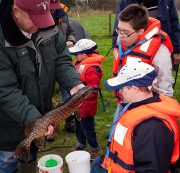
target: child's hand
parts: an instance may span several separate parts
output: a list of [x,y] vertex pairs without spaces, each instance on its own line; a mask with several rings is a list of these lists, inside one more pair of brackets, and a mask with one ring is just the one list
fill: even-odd
[[66,44],[68,48],[75,46],[73,45],[75,44],[71,41],[67,41]]
[[70,94],[73,95],[77,93],[78,91],[84,87],[86,86],[84,84],[80,84],[74,87],[70,90]]

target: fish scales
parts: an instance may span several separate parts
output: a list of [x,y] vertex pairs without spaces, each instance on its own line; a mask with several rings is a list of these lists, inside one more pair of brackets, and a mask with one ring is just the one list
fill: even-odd
[[19,159],[22,155],[25,160],[26,163],[29,159],[30,153],[30,146],[33,140],[37,140],[43,137],[46,132],[49,125],[53,125],[56,123],[66,119],[74,112],[78,110],[78,109],[84,100],[92,93],[92,89],[90,87],[86,86],[80,90],[74,95],[71,98],[71,99],[61,106],[47,113],[41,118],[37,119],[31,129],[29,134],[17,147],[15,152],[15,156]]

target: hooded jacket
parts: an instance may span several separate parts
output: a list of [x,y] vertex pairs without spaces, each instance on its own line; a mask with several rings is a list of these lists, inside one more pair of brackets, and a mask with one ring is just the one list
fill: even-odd
[[75,35],[75,33],[72,26],[71,26],[68,15],[64,12],[64,16],[62,13],[61,15],[61,11],[64,11],[61,9],[57,9],[53,14],[53,16],[54,20],[58,27],[60,31],[63,35],[64,36],[66,41],[72,41],[74,43],[76,42]]
[[76,62],[74,63],[76,67],[76,72],[79,74],[80,78],[84,84],[93,88],[93,91],[91,95],[84,101],[80,107],[80,114],[81,118],[93,117],[96,115],[97,109],[97,97],[100,85],[100,82],[103,74],[103,70],[101,65],[99,64],[105,60],[105,58],[101,55],[95,54],[91,54],[91,56],[78,63],[79,62]]
[[0,150],[5,151],[13,151],[24,137],[25,126],[46,112],[51,110],[53,92],[55,81],[56,81],[69,91],[73,87],[81,83],[80,79],[76,73],[75,69],[71,62],[71,57],[63,37],[58,31],[56,27],[53,27],[43,31],[39,31],[31,36],[31,40],[25,37],[15,23],[11,15],[11,6],[13,2],[12,0],[2,1],[0,8],[1,13],[0,18],[0,92]]

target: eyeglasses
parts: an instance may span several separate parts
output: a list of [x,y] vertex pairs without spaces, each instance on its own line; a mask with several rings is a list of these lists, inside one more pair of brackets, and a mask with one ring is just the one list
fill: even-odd
[[118,35],[119,33],[122,37],[127,38],[134,34],[136,31],[133,32],[129,34],[127,33],[122,32],[122,31],[117,27],[115,31],[116,31]]

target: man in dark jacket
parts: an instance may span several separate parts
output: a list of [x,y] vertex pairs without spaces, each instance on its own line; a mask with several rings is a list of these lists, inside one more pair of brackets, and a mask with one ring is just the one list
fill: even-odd
[[113,47],[117,46],[116,45],[117,36],[116,29],[118,24],[117,17],[120,12],[128,5],[133,3],[137,3],[142,4],[148,8],[149,15],[158,19],[161,21],[162,28],[170,37],[174,47],[174,50],[172,56],[173,64],[179,64],[180,62],[180,28],[178,16],[174,0],[120,0],[117,7],[116,15],[112,40]]
[[[74,67],[71,62],[71,57],[66,45],[66,43],[62,35],[54,25],[54,22],[49,10],[50,0],[33,0],[29,1],[25,0],[2,0],[0,7],[1,14],[0,19],[0,98],[0,173],[10,173],[15,172],[18,167],[18,172],[35,173],[37,152],[37,148],[35,146],[31,146],[30,159],[29,163],[24,163],[22,159],[18,161],[14,156],[14,152],[17,146],[25,136],[25,127],[51,109],[54,84],[56,81],[70,92],[71,95],[75,94],[78,90],[84,86],[77,75]],[[45,135],[53,134],[53,126],[49,126]]]
[[73,31],[74,29],[75,37],[75,41],[78,42],[79,40],[87,38],[87,39],[91,39],[92,40],[91,36],[89,34],[77,20],[70,18],[69,17],[70,26],[71,24]]
[[[77,20],[70,18],[69,17],[67,13],[69,9],[68,8],[67,6],[59,2],[59,0],[51,0],[51,8],[56,8],[56,10],[52,10],[52,14],[55,22],[58,26],[61,33],[62,32],[64,36],[68,47],[70,47],[74,46],[75,43],[81,39],[88,38],[88,39],[92,39],[88,33],[87,33],[83,27]],[[59,5],[61,8],[59,9],[56,4],[59,3]]]
[[57,0],[53,1],[54,0],[51,0],[51,6],[53,9],[53,4],[55,3],[59,3],[60,9],[59,8],[57,9],[56,7],[56,10],[52,10],[52,12],[51,12],[55,22],[58,27],[60,31],[63,35],[65,38],[67,46],[70,47],[74,46],[76,40],[75,39],[75,33],[70,23],[69,18],[67,14],[68,10],[68,7],[65,5],[61,3]]

